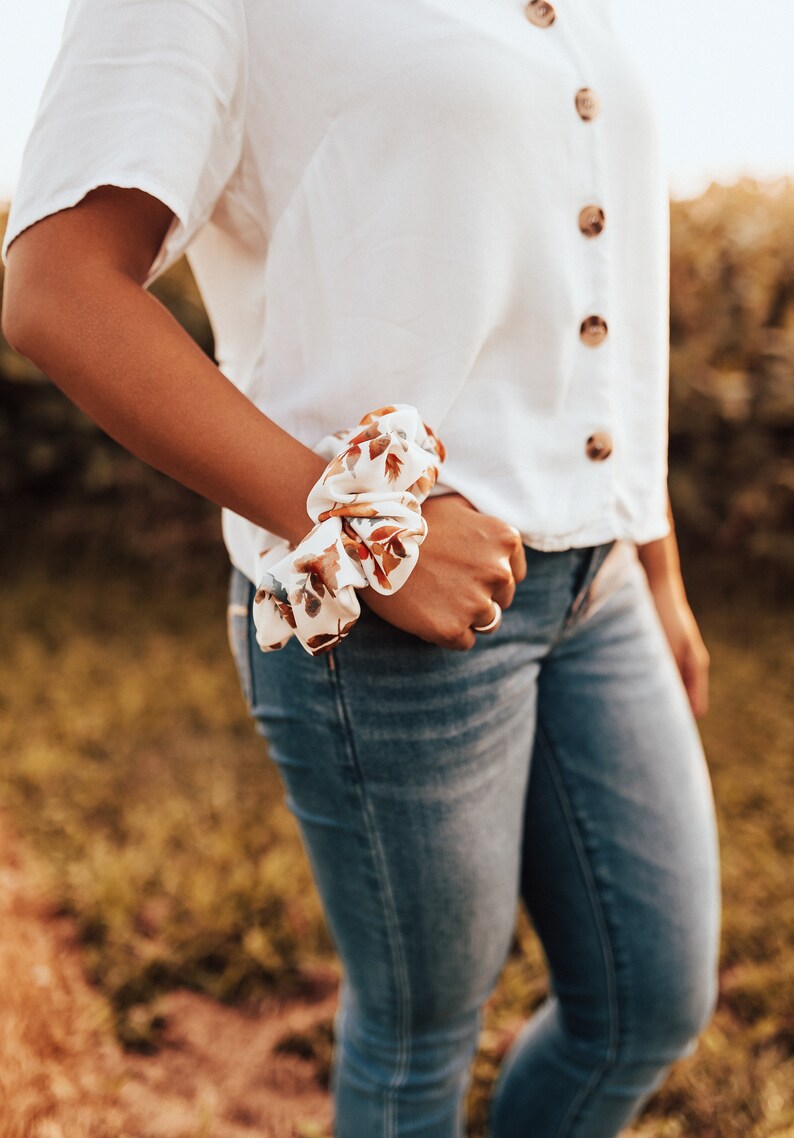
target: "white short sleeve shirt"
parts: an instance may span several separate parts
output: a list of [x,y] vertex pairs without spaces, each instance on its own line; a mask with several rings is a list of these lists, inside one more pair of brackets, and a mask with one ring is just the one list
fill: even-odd
[[[62,42],[29,138],[2,250],[26,227],[104,184],[139,187],[164,201],[176,215],[146,285],[186,251],[212,323],[220,369],[265,413],[308,446],[386,403],[413,403],[446,445],[445,487],[518,527],[527,544],[546,551],[585,546],[616,538],[645,543],[670,532],[666,509],[669,334],[669,197],[654,108],[612,21],[609,0],[487,0],[305,0],[71,0]],[[274,539],[250,521],[224,509],[223,530],[231,561],[256,582],[260,554]]]

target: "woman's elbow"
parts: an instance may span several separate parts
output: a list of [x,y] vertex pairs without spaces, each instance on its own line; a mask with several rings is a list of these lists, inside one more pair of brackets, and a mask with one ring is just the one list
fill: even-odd
[[0,318],[3,336],[13,350],[34,362],[46,323],[43,316],[45,302],[43,274],[36,269],[35,259],[28,254],[22,234],[10,244],[8,251]]
[[81,255],[76,255],[61,220],[65,214],[55,214],[31,225],[14,238],[8,248],[0,323],[3,335],[12,349],[45,371],[44,360],[52,360],[53,352],[62,347],[68,330],[66,325],[75,315],[74,303],[81,304],[91,271]]

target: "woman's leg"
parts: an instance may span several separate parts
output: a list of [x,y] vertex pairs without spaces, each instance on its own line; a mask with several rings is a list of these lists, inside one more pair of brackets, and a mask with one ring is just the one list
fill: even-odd
[[[353,634],[330,655],[311,659],[295,641],[278,653],[262,654],[255,643],[249,614],[253,587],[240,576],[231,580],[230,635],[251,710],[281,771],[289,806],[298,821],[331,932],[345,970],[335,1034],[333,1080],[337,1138],[459,1138],[463,1131],[464,1106],[483,1004],[498,978],[512,940],[519,887],[523,806],[532,744],[538,659],[550,639],[539,626],[535,637],[511,634],[514,619],[468,654],[443,650],[398,631],[365,609]],[[567,601],[565,588],[552,596],[538,564],[527,612],[544,612],[556,630]]]
[[720,914],[718,852],[712,794],[700,738],[681,679],[655,611],[645,576],[631,546],[621,545],[605,565],[580,613],[543,662],[538,691],[538,723],[526,809],[522,893],[549,960],[553,996],[524,1029],[505,1060],[492,1102],[492,1138],[614,1138],[659,1083],[672,1060],[689,1053],[712,1013],[715,1002]]

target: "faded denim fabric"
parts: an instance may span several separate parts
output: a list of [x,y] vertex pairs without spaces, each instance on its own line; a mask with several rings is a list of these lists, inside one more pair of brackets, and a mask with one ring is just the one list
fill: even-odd
[[312,658],[295,643],[267,656],[256,645],[250,612],[255,586],[235,568],[229,583],[229,638],[249,708],[281,773],[288,805],[297,818],[344,973],[336,1021],[333,1075],[337,1138],[460,1138],[465,1128],[465,1101],[483,1010],[510,950],[519,900],[525,904],[548,959],[551,991],[504,1059],[493,1095],[490,1138],[613,1138],[632,1119],[675,1059],[690,1053],[715,1008],[720,921],[719,859],[712,791],[700,736],[633,543],[611,542],[549,553],[527,547],[528,572],[496,633],[480,637],[470,653],[444,650],[394,628],[365,608],[352,634],[327,656]]

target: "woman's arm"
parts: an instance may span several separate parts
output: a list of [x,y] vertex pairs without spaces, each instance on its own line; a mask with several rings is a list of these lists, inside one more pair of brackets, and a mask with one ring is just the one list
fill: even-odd
[[[166,309],[142,287],[174,215],[166,205],[140,190],[103,186],[87,195],[77,206],[54,213],[26,229],[9,247],[2,318],[4,334],[12,346],[35,363],[76,404],[129,451],[209,499],[296,543],[313,525],[306,512],[307,493],[325,467],[325,461],[270,420],[222,374]],[[491,620],[493,596],[503,608],[511,602],[514,584],[525,572],[520,535],[500,520],[480,515],[455,496],[424,504],[430,530],[414,573],[395,597],[363,596],[385,619],[425,639],[454,648],[470,648],[475,641],[469,626]],[[348,425],[340,408],[340,428]]]
[[699,718],[708,710],[708,698],[710,657],[687,599],[683,579],[671,505],[668,493],[667,511],[671,529],[665,537],[638,547],[638,556],[646,572],[657,611],[681,673],[694,714]]
[[3,311],[3,331],[11,345],[41,368],[74,403],[131,452],[201,494],[294,541],[312,526],[304,508],[308,491],[324,468],[323,460],[268,420],[221,372],[156,298],[141,287],[173,216],[167,206],[142,191],[100,187],[74,208],[54,213],[24,231],[9,247]]

